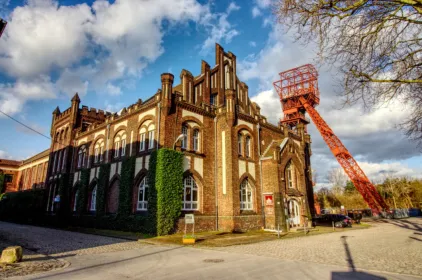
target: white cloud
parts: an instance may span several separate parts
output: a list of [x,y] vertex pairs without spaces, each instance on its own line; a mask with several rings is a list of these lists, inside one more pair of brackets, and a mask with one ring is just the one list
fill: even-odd
[[17,80],[14,84],[0,84],[0,109],[7,114],[14,114],[18,112],[22,111],[25,102],[32,100],[36,100],[51,99],[56,97],[54,84],[51,82],[49,77],[45,76],[40,76],[31,80],[21,79]]
[[12,159],[12,155],[11,157],[6,151],[0,150],[0,159],[10,159],[8,160]]
[[253,18],[257,18],[256,17],[261,15],[262,14],[260,10],[257,6],[254,6],[252,9],[252,14]]
[[259,8],[264,9],[270,7],[270,5],[275,1],[271,0],[255,0],[255,1]]
[[[18,79],[15,84],[1,85],[8,90],[0,94],[1,107],[10,107],[8,113],[14,113],[20,110],[26,101],[34,98],[25,96],[22,92],[18,95],[13,95],[23,83],[30,84],[34,89],[40,75],[48,76],[54,72],[58,79],[50,82],[50,89],[55,88],[56,94],[61,93],[72,95],[77,91],[82,95],[89,91],[104,92],[112,95],[121,94],[118,84],[127,79],[138,78],[147,65],[157,59],[164,51],[162,44],[164,34],[176,25],[193,21],[209,30],[213,25],[223,28],[223,33],[219,34],[215,29],[212,38],[223,39],[228,42],[239,33],[227,22],[227,16],[240,8],[234,2],[229,5],[225,14],[219,17],[212,15],[208,4],[203,5],[195,0],[179,0],[175,1],[159,0],[140,1],[128,0],[117,0],[111,4],[107,1],[97,0],[91,6],[84,4],[69,6],[61,5],[55,0],[30,0],[23,6],[16,7],[8,17],[8,25],[0,41],[0,68],[12,78]],[[49,90],[39,97],[51,98],[56,95]],[[45,80],[37,87],[45,87]],[[163,22],[168,23],[165,30]]]
[[107,92],[111,95],[120,95],[122,93],[120,87],[114,86],[113,84],[109,83],[107,85]]
[[[208,53],[214,46],[216,42],[226,41],[224,43],[231,43],[232,38],[240,34],[227,19],[231,12],[235,11],[240,9],[240,7],[235,5],[233,1],[227,8],[225,13],[217,14],[210,17],[207,22],[203,21],[203,22],[209,31],[210,36],[206,39],[201,48],[201,53],[204,54]],[[217,22],[216,23],[210,18],[214,18]]]
[[249,46],[254,47],[256,47],[256,42],[254,41],[250,41],[249,44]]
[[105,111],[113,113],[120,111],[123,108],[124,104],[119,102],[111,104],[109,101],[106,101],[104,105],[105,105]]
[[[407,167],[402,161],[411,157],[420,155],[413,144],[408,142],[396,126],[401,121],[408,116],[409,109],[404,103],[397,100],[384,107],[368,111],[363,110],[362,106],[356,105],[350,107],[340,108],[340,99],[337,95],[339,86],[333,77],[338,76],[334,69],[327,69],[323,67],[318,70],[320,75],[319,80],[319,86],[321,94],[321,103],[317,110],[358,161],[371,180],[379,180],[387,172],[397,176],[416,176],[421,173],[422,167]],[[315,56],[314,46],[305,47],[293,42],[292,38],[277,26],[272,24],[272,28],[265,46],[261,51],[248,55],[245,59],[240,61],[238,66],[240,78],[245,81],[254,80],[259,81],[258,92],[251,99],[260,105],[262,114],[268,117],[269,121],[276,124],[282,116],[282,110],[278,95],[273,88],[272,82],[279,79],[279,72],[312,62]],[[312,138],[312,167],[318,175],[318,186],[329,185],[326,176],[328,171],[333,168],[338,168],[339,165],[312,122],[307,128]]]

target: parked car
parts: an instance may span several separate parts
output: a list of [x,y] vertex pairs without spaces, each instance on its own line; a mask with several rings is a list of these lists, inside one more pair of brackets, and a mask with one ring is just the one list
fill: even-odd
[[361,219],[362,221],[363,216],[361,212],[361,211],[354,210],[354,211],[352,210],[347,212],[347,216],[351,218],[356,224],[360,224]]
[[351,227],[352,225],[352,219],[349,217],[344,215],[338,214],[325,214],[320,216],[313,219],[313,226],[322,225],[332,226],[333,222],[335,227],[340,228],[347,227]]

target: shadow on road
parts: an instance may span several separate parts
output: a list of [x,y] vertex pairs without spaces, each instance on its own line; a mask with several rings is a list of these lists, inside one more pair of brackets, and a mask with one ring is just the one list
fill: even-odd
[[[405,219],[381,220],[382,222],[392,224],[399,227],[413,231],[414,231],[413,234],[416,235],[422,235],[422,218],[420,217],[415,217],[411,219],[413,220]],[[409,238],[413,240],[422,242],[422,239],[418,238],[418,236],[409,236]]]
[[383,280],[387,278],[385,278],[370,274],[365,272],[359,271],[356,270],[351,252],[348,245],[347,240],[350,236],[341,236],[346,255],[346,258],[348,265],[350,271],[346,272],[332,272],[331,277],[332,280],[346,280],[351,279],[356,280],[354,279],[369,280]]
[[112,265],[121,263],[133,260],[138,259],[149,256],[166,252],[176,250],[183,247],[184,246],[178,246],[180,247],[176,247],[146,254],[141,255],[116,261],[98,264],[85,267],[68,271],[51,274],[47,276],[41,276],[37,278],[33,278],[34,280],[39,279],[44,279],[55,278],[59,276],[61,278],[69,275],[75,273],[91,269],[100,269],[104,267],[108,267]]

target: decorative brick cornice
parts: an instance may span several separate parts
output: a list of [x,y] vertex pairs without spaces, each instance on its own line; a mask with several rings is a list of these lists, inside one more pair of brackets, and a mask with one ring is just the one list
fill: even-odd
[[[213,118],[216,116],[213,112],[208,112],[203,108],[193,104],[188,103],[184,101],[176,101],[175,104],[179,107],[195,113],[205,116]],[[212,110],[214,109],[209,108]]]

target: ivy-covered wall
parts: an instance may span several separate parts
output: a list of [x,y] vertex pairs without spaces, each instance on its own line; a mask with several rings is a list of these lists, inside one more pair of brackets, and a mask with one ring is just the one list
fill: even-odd
[[109,179],[110,171],[110,163],[105,163],[100,166],[100,168],[98,178],[96,202],[96,215],[97,217],[101,217],[105,215],[106,200],[106,191],[108,188]]
[[70,214],[70,189],[69,184],[70,186],[69,178],[69,174],[68,173],[61,175],[61,176],[59,180],[59,186],[60,204],[59,215],[63,218],[67,218]]
[[176,226],[176,222],[180,216],[181,212],[183,188],[183,153],[168,149],[162,149],[158,150],[151,158],[149,164],[149,182],[151,190],[150,193],[149,205],[150,213],[156,217],[156,235],[165,235],[173,232]]
[[80,179],[78,196],[76,208],[77,215],[81,215],[86,212],[88,199],[88,189],[90,173],[90,169],[86,168],[85,168],[81,170],[81,175]]
[[119,191],[119,197],[118,214],[125,216],[130,215],[132,211],[132,196],[134,180],[135,165],[136,159],[135,157],[130,157],[124,159],[122,163],[121,174],[120,178]]

